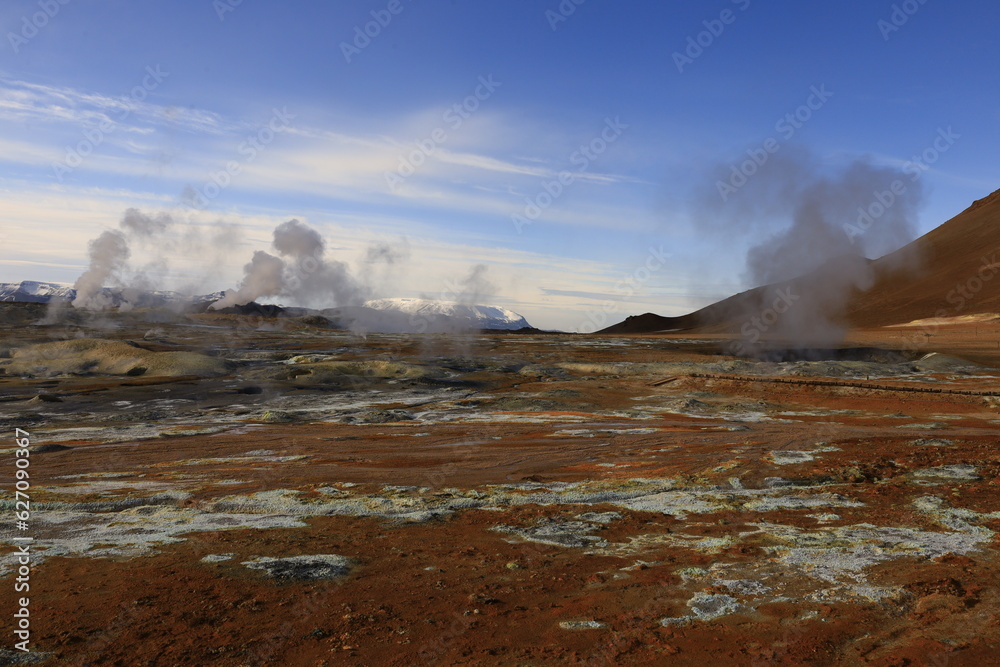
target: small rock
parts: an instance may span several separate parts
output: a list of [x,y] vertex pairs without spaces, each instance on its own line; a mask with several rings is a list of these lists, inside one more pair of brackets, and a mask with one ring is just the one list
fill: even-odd
[[677,571],[676,574],[684,579],[695,579],[707,577],[710,573],[705,569],[697,567],[687,567]]
[[56,403],[63,402],[63,399],[55,395],[42,393],[37,395],[28,401],[29,404]]
[[779,465],[797,464],[811,461],[815,459],[813,452],[807,451],[798,451],[785,450],[781,451],[772,451],[768,456],[774,464]]
[[576,516],[575,518],[585,521],[602,524],[608,524],[614,521],[622,518],[622,515],[616,512],[605,512],[601,513],[593,512],[588,512]]
[[925,446],[942,447],[954,444],[952,440],[940,438],[931,439],[923,438],[914,440],[911,444],[918,446]]
[[979,476],[976,466],[964,464],[954,464],[925,469],[918,470],[913,473],[914,476],[959,480],[978,480]]
[[587,630],[604,629],[608,627],[607,624],[594,620],[586,620],[582,621],[565,621],[559,623],[561,629],[568,630]]
[[371,410],[345,416],[340,421],[344,423],[365,424],[380,424],[415,420],[414,416],[407,411],[395,409],[396,410]]
[[259,420],[265,423],[286,423],[296,421],[293,415],[287,412],[278,410],[268,410],[260,415]]
[[235,557],[236,554],[232,553],[226,553],[222,554],[211,554],[207,555],[200,559],[200,562],[209,563],[213,563],[222,562],[230,560]]
[[4,648],[0,648],[0,665],[32,665],[45,663],[52,655],[52,653],[38,651],[34,649],[30,652],[25,652]]
[[700,620],[712,620],[727,615],[735,613],[740,609],[740,605],[734,597],[723,594],[718,594],[698,593],[692,599],[688,601],[687,605],[691,608],[696,618]]
[[305,580],[325,579],[342,577],[347,575],[353,564],[348,558],[338,555],[306,555],[282,558],[259,557],[254,560],[241,562],[248,568],[264,570],[268,576],[278,579]]

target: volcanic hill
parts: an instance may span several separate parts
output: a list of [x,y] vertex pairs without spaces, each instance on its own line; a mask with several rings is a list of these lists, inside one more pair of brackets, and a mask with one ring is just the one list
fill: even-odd
[[[1000,268],[1000,195],[1000,190],[976,202],[960,214],[898,250],[869,263],[875,280],[868,289],[854,291],[838,313],[830,314],[852,327],[876,327],[903,324],[922,319],[960,317],[1000,312],[1000,280],[993,280]],[[631,317],[597,333],[608,334],[628,334],[670,331],[736,332],[743,323],[745,314],[762,310],[786,287],[807,300],[813,291],[821,289],[832,266],[823,266],[810,273],[784,282],[757,287],[732,296],[683,316],[669,317],[648,313]]]

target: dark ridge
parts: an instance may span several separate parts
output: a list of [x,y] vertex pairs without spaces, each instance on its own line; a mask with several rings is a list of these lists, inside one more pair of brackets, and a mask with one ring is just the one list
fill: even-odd
[[262,317],[280,317],[285,313],[286,309],[280,306],[271,304],[259,304],[256,302],[251,302],[247,304],[232,306],[213,311],[222,314],[246,315]]
[[671,331],[681,331],[693,328],[698,324],[696,313],[678,317],[669,317],[657,315],[653,313],[647,313],[640,315],[630,316],[620,323],[596,332],[600,334],[621,334],[644,333]]
[[480,333],[485,334],[536,334],[559,335],[572,335],[567,332],[551,330],[543,330],[530,326],[517,329],[479,329]]

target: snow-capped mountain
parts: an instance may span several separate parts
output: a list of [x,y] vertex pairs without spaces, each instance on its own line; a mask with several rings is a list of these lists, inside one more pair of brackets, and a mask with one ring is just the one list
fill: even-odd
[[[214,302],[223,296],[223,292],[218,292],[209,295],[191,296],[182,295],[176,292],[159,290],[147,291],[128,288],[123,289],[103,288],[100,293],[110,307],[119,308],[124,306],[141,307],[158,307],[178,304],[183,306]],[[78,293],[71,286],[54,283],[31,281],[22,281],[18,283],[0,283],[0,302],[47,303],[55,300],[73,301]]]
[[391,333],[446,333],[485,329],[496,330],[517,330],[531,326],[520,314],[502,307],[466,304],[456,302],[409,298],[386,298],[367,301],[363,305],[322,310],[321,314],[342,326],[357,331]]
[[0,302],[47,303],[54,299],[74,299],[76,294],[72,287],[55,283],[31,281],[22,281],[18,283],[0,283]]
[[513,311],[499,306],[474,305],[450,301],[441,301],[413,298],[386,298],[366,301],[364,307],[380,311],[395,311],[416,317],[437,318],[445,318],[458,324],[483,329],[495,329],[514,330],[530,326],[524,317]]
[[[367,301],[363,305],[327,309],[320,311],[304,308],[286,308],[282,306],[263,306],[252,304],[235,309],[244,314],[261,315],[260,308],[268,308],[265,317],[293,317],[322,314],[339,326],[365,332],[402,333],[444,333],[477,330],[515,330],[531,327],[524,317],[504,307],[414,298],[384,298]],[[124,311],[133,308],[167,308],[181,312],[204,312],[209,305],[223,297],[223,292],[197,296],[188,296],[168,291],[145,291],[131,288],[121,289],[103,288],[100,293],[101,301],[109,307]],[[48,303],[54,300],[72,301],[78,296],[72,287],[53,283],[30,281],[24,281],[17,283],[0,283],[0,302]]]

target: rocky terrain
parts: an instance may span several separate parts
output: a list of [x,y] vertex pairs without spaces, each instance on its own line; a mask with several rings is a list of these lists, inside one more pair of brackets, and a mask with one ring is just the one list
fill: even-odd
[[[124,665],[735,664],[985,665],[995,661],[999,640],[1000,455],[996,447],[1000,399],[996,319],[859,330],[835,350],[783,350],[755,357],[730,357],[724,335],[587,337],[534,334],[369,335],[362,337],[292,319],[192,316],[154,323],[124,314],[75,325],[37,326],[40,306],[5,305],[0,333],[0,413],[9,472],[3,480],[3,608],[15,609],[18,557],[10,537],[31,535],[31,664]],[[30,435],[31,521],[26,531],[14,524],[16,428]],[[1,659],[30,664],[8,649]]]

